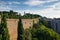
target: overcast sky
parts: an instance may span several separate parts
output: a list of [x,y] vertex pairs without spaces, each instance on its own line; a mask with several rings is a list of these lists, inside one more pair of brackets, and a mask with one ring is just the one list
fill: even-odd
[[23,14],[24,10],[26,12],[34,13],[32,14],[38,14],[42,16],[45,16],[51,18],[60,18],[60,0],[0,0],[0,11],[6,11],[13,10]]

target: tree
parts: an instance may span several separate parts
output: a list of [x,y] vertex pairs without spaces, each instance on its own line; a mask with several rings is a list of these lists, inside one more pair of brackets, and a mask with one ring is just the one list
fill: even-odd
[[21,19],[21,17],[19,17],[18,28],[18,40],[24,40],[24,30],[23,25]]
[[52,30],[53,29],[48,28],[40,22],[41,23],[33,24],[32,33],[31,31],[32,35],[32,40],[35,40],[36,37],[36,40],[60,40],[60,38],[59,34]]
[[1,22],[2,32],[2,40],[9,40],[9,34],[7,26],[6,15],[7,14],[2,14]]
[[11,11],[7,14],[10,16],[7,17],[12,18],[18,18],[17,14],[18,16],[18,13],[13,11],[14,10],[9,10]]
[[32,36],[30,30],[31,29],[25,29],[24,32],[25,40],[32,40]]
[[0,22],[0,40],[2,40],[2,27]]
[[48,22],[47,21],[43,19],[39,19],[39,22],[43,24],[43,25],[47,27],[48,26]]
[[53,29],[48,28],[43,25],[41,25],[40,30],[43,34],[44,32],[44,35],[47,35],[44,37],[47,37],[46,40],[59,40],[60,38],[59,34],[52,30]]

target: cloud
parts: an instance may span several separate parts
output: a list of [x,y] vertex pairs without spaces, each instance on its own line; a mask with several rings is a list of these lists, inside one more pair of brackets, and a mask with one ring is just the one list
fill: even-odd
[[59,9],[60,7],[60,2],[59,2],[55,4],[50,6],[51,7],[45,8],[47,9],[37,10],[14,10],[20,13],[23,13],[24,15],[24,11],[28,13],[38,14],[49,18],[60,18],[60,10],[56,10],[54,9]]
[[0,5],[4,5],[9,4],[7,5],[18,4],[22,4],[20,2],[16,1],[5,1],[7,2],[3,1],[0,1]]
[[60,0],[45,0],[48,2],[58,1]]
[[[22,10],[16,9],[18,7],[14,7],[16,10],[15,10],[9,6],[5,4],[9,4],[13,6],[12,4],[21,4],[21,3],[16,1],[12,2],[8,1],[10,2],[6,2],[2,1],[2,3],[0,0],[0,12],[2,10],[6,11],[7,9],[7,11],[12,9],[17,12],[22,13],[23,16],[24,12],[24,11],[28,13],[29,12],[30,13],[37,14],[51,18],[55,17],[58,18],[59,17],[60,19],[60,2],[58,2],[52,5],[47,6],[47,8],[38,10],[34,9],[36,10],[31,10],[25,9],[27,10]],[[46,6],[42,4],[46,3],[47,2],[59,1],[57,0],[44,0],[46,1],[42,0],[44,1],[40,0],[29,0],[23,3],[26,4],[30,6],[40,6],[38,5],[42,5],[44,6],[42,7]],[[19,7],[20,7],[20,6],[19,5]]]
[[0,2],[0,11],[4,11],[12,9],[8,6],[5,4],[9,4],[7,2],[1,1]]
[[23,3],[28,5],[31,6],[33,6],[42,5],[47,2],[59,1],[60,0],[29,0],[25,2]]
[[32,6],[41,5],[43,2],[44,4],[44,2],[37,0],[30,0],[24,3],[25,4],[26,4],[30,6]]
[[1,5],[0,7],[0,11],[7,11],[12,9],[10,7],[5,5]]
[[16,1],[5,1],[7,2],[3,1],[0,1],[0,11],[12,10],[13,10],[12,7],[17,7],[12,5],[16,4],[22,4],[20,2]]
[[20,4],[22,3],[15,1],[11,1],[13,2],[8,2],[8,4]]
[[28,2],[23,3],[26,4],[30,6],[42,5],[41,4],[45,2],[39,1],[30,1]]
[[53,4],[54,10],[60,10],[60,2],[56,3],[54,6]]
[[8,4],[6,2],[2,1],[0,1],[0,5]]

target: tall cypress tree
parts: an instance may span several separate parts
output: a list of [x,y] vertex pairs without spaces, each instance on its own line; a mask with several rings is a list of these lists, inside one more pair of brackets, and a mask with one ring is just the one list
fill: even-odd
[[[0,40],[2,40],[2,27],[0,22]],[[1,22],[1,21],[0,21]]]
[[2,14],[1,22],[2,32],[2,40],[9,40],[9,35],[7,25],[6,16],[5,12],[4,14]]
[[18,27],[18,40],[23,40],[24,39],[23,35],[25,35],[23,33],[24,31],[21,19],[21,15],[19,18]]

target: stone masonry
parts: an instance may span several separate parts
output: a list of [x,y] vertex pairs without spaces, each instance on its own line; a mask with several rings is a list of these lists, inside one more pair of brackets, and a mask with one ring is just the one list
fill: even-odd
[[[17,40],[18,32],[17,33],[18,29],[18,21],[20,20],[16,19],[7,19],[7,25],[10,37],[10,40]],[[23,28],[25,28],[23,29],[32,28],[33,24],[33,20],[35,24],[36,23],[39,21],[37,17],[36,19],[22,19]]]

